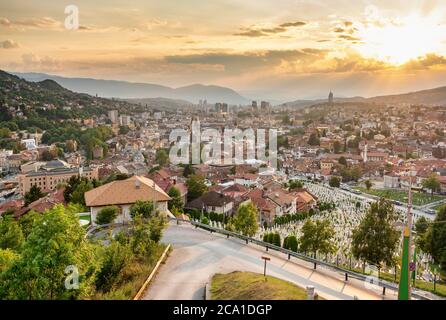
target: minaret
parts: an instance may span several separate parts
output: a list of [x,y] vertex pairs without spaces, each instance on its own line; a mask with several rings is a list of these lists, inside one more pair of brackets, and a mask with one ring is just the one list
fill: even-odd
[[368,152],[368,145],[366,141],[364,148],[363,155],[363,161],[365,164],[368,160],[367,154]]

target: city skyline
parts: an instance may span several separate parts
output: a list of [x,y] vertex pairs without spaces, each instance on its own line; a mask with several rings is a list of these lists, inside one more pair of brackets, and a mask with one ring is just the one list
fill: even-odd
[[[2,69],[19,72],[41,72],[71,77],[86,77],[162,84],[175,87],[197,83],[227,86],[248,97],[256,96],[278,100],[326,97],[330,89],[338,96],[372,96],[425,89],[444,85],[443,76],[446,64],[446,43],[444,39],[446,18],[443,13],[445,4],[438,1],[409,1],[390,4],[383,1],[362,1],[353,3],[346,1],[277,1],[273,4],[269,2],[246,1],[242,4],[234,1],[191,2],[117,1],[91,4],[86,1],[54,4],[48,1],[33,3],[0,1],[0,64]],[[65,8],[69,3],[79,7],[79,29],[69,30],[64,28]]]

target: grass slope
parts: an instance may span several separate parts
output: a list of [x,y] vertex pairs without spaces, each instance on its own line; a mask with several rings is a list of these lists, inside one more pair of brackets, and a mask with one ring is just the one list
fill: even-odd
[[[354,188],[362,192],[392,200],[395,200],[403,203],[407,203],[407,195],[408,197],[407,191],[403,190],[383,189],[372,189],[368,190],[365,188],[358,187]],[[444,196],[426,194],[428,193],[413,192],[413,204],[419,206],[434,202],[441,200],[445,198]]]
[[274,277],[267,276],[267,281],[265,281],[264,275],[250,272],[241,272],[238,271],[226,274],[215,274],[212,279],[211,284],[211,298],[214,300],[306,300],[307,298],[306,290],[291,283]]

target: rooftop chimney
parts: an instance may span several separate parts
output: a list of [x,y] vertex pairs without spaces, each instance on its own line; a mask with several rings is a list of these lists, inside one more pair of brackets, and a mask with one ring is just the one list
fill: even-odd
[[139,179],[136,179],[135,182],[135,188],[138,189],[140,188],[140,183]]

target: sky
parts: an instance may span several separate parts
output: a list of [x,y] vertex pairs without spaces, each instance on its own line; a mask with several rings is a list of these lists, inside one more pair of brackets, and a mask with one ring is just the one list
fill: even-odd
[[[124,0],[69,1],[31,0],[0,0],[0,69],[19,72],[41,72],[72,77],[85,77],[153,83],[176,87],[198,83],[219,85],[231,88],[248,97],[286,101],[291,100],[325,97],[331,89],[337,97],[383,95],[431,88],[446,85],[446,0],[406,0],[402,1],[366,0],[268,0]],[[79,27],[73,30],[66,27],[65,20],[72,16],[64,10],[72,4],[78,9]]]

